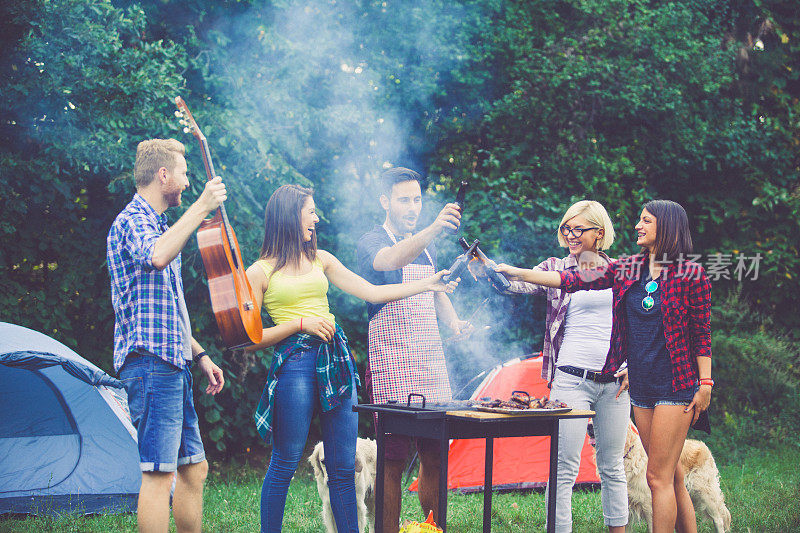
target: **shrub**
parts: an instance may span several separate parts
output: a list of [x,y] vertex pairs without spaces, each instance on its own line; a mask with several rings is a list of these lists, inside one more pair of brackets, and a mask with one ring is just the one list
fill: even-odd
[[754,311],[752,307],[741,295],[739,291],[732,291],[719,300],[714,306],[712,314],[712,329],[713,373],[716,384],[712,400],[711,413],[715,428],[710,439],[720,444],[719,448],[733,450],[751,446],[762,446],[765,439],[775,442],[796,440],[788,438],[800,430],[800,422],[796,415],[800,410],[800,346],[783,331],[775,326],[771,319]]

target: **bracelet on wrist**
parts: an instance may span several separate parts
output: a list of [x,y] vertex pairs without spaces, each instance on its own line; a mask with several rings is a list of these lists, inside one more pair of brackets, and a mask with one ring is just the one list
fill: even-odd
[[193,360],[194,361],[199,361],[202,357],[207,356],[208,356],[207,352],[204,350],[194,355]]
[[714,384],[714,380],[711,378],[700,378],[699,381],[700,385],[707,385],[713,388]]

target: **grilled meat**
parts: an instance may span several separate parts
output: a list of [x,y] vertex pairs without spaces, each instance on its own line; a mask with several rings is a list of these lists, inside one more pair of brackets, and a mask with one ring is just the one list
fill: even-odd
[[532,409],[556,409],[568,407],[563,401],[551,400],[546,396],[539,398],[530,398],[526,395],[515,393],[506,401],[490,398],[481,398],[476,405],[491,408],[498,408],[519,410]]
[[530,397],[523,397],[520,395],[512,395],[510,399],[509,403],[518,405],[521,408],[526,409],[530,407]]

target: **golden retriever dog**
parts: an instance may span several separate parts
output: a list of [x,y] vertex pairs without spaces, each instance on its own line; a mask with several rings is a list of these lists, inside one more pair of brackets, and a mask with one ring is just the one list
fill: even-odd
[[[376,473],[377,449],[375,441],[371,439],[358,438],[356,447],[355,470],[355,486],[359,531],[363,532],[366,525],[370,533],[375,533],[374,492]],[[322,442],[318,442],[308,459],[313,469],[319,495],[322,501],[322,515],[325,528],[327,533],[338,533],[330,504],[327,473],[324,462],[324,448]]]
[[[730,530],[731,515],[724,502],[724,498],[720,486],[719,471],[708,447],[701,441],[686,439],[680,458],[685,474],[684,481],[695,507],[695,511],[705,515],[714,523],[717,533],[723,533]],[[648,530],[652,532],[652,508],[651,493],[646,480],[647,457],[637,430],[631,421],[628,428],[625,446],[624,465],[628,487],[629,513],[629,521],[627,531],[632,531],[634,519],[647,520]]]

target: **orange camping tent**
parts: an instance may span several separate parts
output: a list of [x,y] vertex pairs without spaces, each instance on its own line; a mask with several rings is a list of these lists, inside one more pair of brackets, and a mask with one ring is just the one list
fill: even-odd
[[[549,437],[494,438],[494,456],[492,482],[494,490],[529,489],[546,486],[549,462]],[[542,357],[538,354],[527,358],[511,360],[492,369],[472,395],[471,399],[486,397],[508,399],[513,391],[521,390],[537,397],[550,394],[546,382],[541,376]],[[448,458],[448,488],[466,492],[483,491],[484,482],[485,439],[457,439],[450,442]],[[587,435],[582,449],[580,466],[576,484],[599,484],[592,449]],[[417,480],[408,489],[412,491],[417,491]]]

